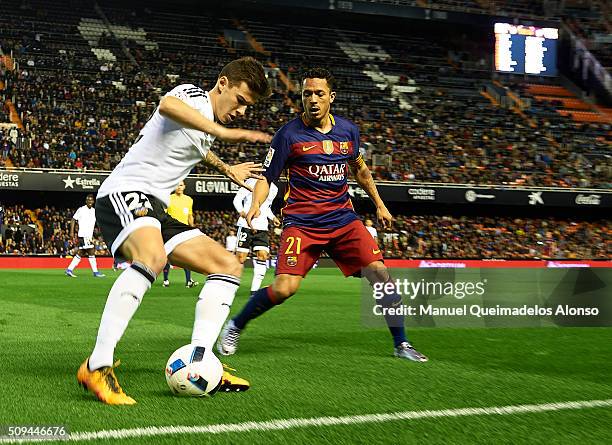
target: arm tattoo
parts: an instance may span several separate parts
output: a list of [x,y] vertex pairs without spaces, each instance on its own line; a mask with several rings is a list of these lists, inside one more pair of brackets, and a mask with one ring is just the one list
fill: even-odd
[[206,158],[204,158],[204,162],[225,176],[229,176],[230,170],[230,166],[218,158],[216,154],[209,150],[207,153]]
[[367,166],[363,165],[353,171],[354,176],[357,183],[367,194],[373,202],[377,205],[381,200],[374,180],[372,175]]

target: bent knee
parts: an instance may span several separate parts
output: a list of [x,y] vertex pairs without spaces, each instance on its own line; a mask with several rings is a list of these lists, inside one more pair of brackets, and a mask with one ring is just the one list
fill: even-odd
[[166,265],[168,258],[165,251],[162,247],[161,249],[140,249],[136,252],[124,252],[124,255],[133,262],[141,263],[148,267],[151,271],[157,275],[159,275]]
[[378,282],[385,282],[389,280],[390,276],[387,268],[382,261],[375,261],[364,268],[364,272],[365,276],[371,284]]
[[157,275],[161,273],[165,266],[167,262],[167,258],[164,251],[159,252],[143,252],[138,255],[133,257],[132,262],[138,262],[146,266],[153,272]]
[[299,285],[288,282],[284,282],[280,283],[275,283],[272,287],[273,292],[275,298],[279,303],[291,297],[297,292]]
[[242,274],[243,269],[243,265],[239,258],[231,253],[227,252],[227,253],[218,258],[215,265],[213,270],[211,270],[211,273],[220,273],[240,277]]

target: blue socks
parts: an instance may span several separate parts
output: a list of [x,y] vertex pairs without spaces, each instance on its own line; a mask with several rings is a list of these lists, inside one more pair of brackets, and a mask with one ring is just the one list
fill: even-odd
[[270,297],[271,290],[269,286],[268,287],[262,288],[258,290],[252,295],[247,303],[239,314],[232,319],[237,328],[243,330],[247,323],[251,320],[259,316],[273,307],[277,304]]
[[[385,315],[385,320],[391,333],[395,347],[399,346],[403,342],[407,342],[404,325],[404,315]],[[381,304],[383,308],[397,307],[403,303],[400,295],[396,293],[392,294],[386,295],[381,299]]]
[[[239,314],[232,319],[236,327],[242,331],[250,321],[266,312],[273,307],[285,301],[275,302],[270,286],[257,290],[250,298]],[[404,315],[386,315],[385,318],[390,332],[393,338],[394,346],[397,347],[402,343],[407,341],[404,325]],[[401,296],[396,293],[383,297],[381,303],[384,308],[395,307],[402,302]]]

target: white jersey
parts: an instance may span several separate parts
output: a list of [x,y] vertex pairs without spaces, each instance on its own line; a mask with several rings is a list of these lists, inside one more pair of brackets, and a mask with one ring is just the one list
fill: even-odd
[[[184,180],[196,164],[206,156],[215,139],[212,135],[196,130],[185,128],[173,120],[161,115],[158,107],[141,131],[137,139],[122,160],[100,187],[97,197],[103,197],[115,192],[140,191],[160,199],[167,206],[169,197],[180,181]],[[197,110],[209,120],[214,121],[214,114],[208,93],[191,84],[184,84],[176,87],[165,95],[178,98]]]
[[374,239],[377,239],[377,231],[374,227],[370,226],[366,226],[366,228],[371,235]]
[[96,221],[95,212],[95,207],[88,208],[86,205],[81,207],[77,210],[72,218],[78,222],[78,237],[92,239]]
[[236,235],[228,235],[226,238],[226,250],[233,252],[237,249],[238,239]]
[[[259,231],[268,231],[268,220],[273,220],[275,216],[271,210],[271,206],[278,192],[278,187],[273,183],[271,183],[269,193],[267,197],[260,207],[260,216],[252,219],[252,228]],[[246,214],[250,209],[252,202],[253,193],[243,187],[241,187],[236,194],[233,200],[233,205],[238,213],[244,212]],[[249,227],[245,218],[240,217],[237,222],[237,226],[247,228]],[[244,182],[253,189],[258,179],[253,178],[249,178]]]

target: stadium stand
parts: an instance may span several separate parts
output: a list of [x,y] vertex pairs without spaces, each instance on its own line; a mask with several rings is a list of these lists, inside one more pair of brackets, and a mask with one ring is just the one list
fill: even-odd
[[[253,54],[268,64],[276,92],[272,100],[253,109],[246,125],[272,131],[294,116],[298,100],[294,83],[305,62],[304,53],[309,52],[308,64],[326,64],[338,75],[340,87],[335,111],[353,119],[361,126],[364,151],[378,179],[415,181],[492,184],[490,183],[606,187],[610,178],[592,167],[592,161],[577,154],[573,146],[581,147],[585,135],[567,130],[561,136],[569,150],[557,152],[557,143],[542,129],[565,126],[543,115],[534,127],[528,118],[541,112],[537,107],[522,114],[507,110],[482,93],[491,74],[484,55],[453,46],[447,38],[427,43],[416,33],[412,35],[368,33],[352,29],[317,27],[279,23],[273,19],[238,19],[230,17],[191,17],[187,27],[183,15],[103,7],[97,14],[92,8],[62,1],[50,7],[43,2],[10,1],[0,31],[3,50],[13,52],[19,68],[4,71],[5,97],[12,98],[29,140],[28,148],[11,148],[7,157],[12,166],[93,170],[110,170],[115,166],[154,108],[160,95],[179,82],[195,82],[207,88],[221,64],[238,55]],[[610,152],[609,114],[582,108],[558,111],[603,125],[588,127],[598,149]],[[260,148],[248,144],[222,145],[220,150],[228,160],[261,159]],[[562,103],[569,106],[585,106],[568,99]],[[210,172],[204,167],[198,167],[196,173]]]
[[[560,259],[609,259],[612,252],[612,230],[608,220],[579,221],[563,218],[536,218],[399,215],[391,229],[387,230],[378,227],[380,244],[388,258],[482,258],[515,259],[549,258]],[[70,254],[76,246],[76,240],[69,239],[70,220],[76,209],[48,206],[31,210],[22,205],[5,207],[5,226],[4,243],[0,250],[4,254],[38,254],[61,255]],[[209,236],[223,244],[230,231],[235,230],[236,214],[227,210],[206,211],[198,210],[193,213],[196,227],[202,227]],[[95,247],[98,255],[109,254],[99,234],[96,233]],[[279,240],[277,231],[271,231],[271,252],[276,253]],[[363,217],[375,220],[374,214]]]
[[569,29],[586,43],[587,48],[593,52],[601,63],[609,70],[612,66],[612,58],[610,50],[612,25],[612,13],[610,3],[603,0],[568,0],[561,2],[553,2],[542,0],[480,0],[472,1],[438,0],[356,0],[367,3],[378,3],[396,6],[417,6],[436,10],[455,11],[470,13],[521,18],[562,20]]
[[[14,125],[0,128],[0,167],[112,171],[158,104],[160,96],[177,84],[191,82],[208,89],[220,67],[232,58],[250,54],[264,62],[275,95],[268,101],[254,107],[243,125],[273,132],[299,112],[298,73],[307,65],[328,65],[338,78],[339,94],[333,110],[352,119],[361,127],[363,152],[377,180],[415,182],[611,188],[612,109],[595,105],[567,87],[539,79],[537,84],[509,78],[491,79],[490,48],[451,33],[429,38],[417,27],[408,34],[391,27],[369,33],[347,23],[307,25],[266,15],[235,16],[229,12],[188,16],[143,8],[96,6],[92,3],[63,0],[52,4],[39,0],[5,0],[0,18],[0,122]],[[552,218],[399,216],[393,229],[380,235],[388,258],[611,258],[610,222]],[[66,236],[73,209],[49,206],[29,210],[21,205],[5,207],[3,240],[0,253],[68,255],[76,245]],[[516,15],[537,17],[547,12],[540,1],[381,1],[391,4],[483,13],[495,8]],[[565,2],[566,23],[580,36],[594,43],[609,27],[603,2]],[[195,213],[196,224],[221,243],[233,227],[235,214],[220,210]],[[218,144],[218,152],[228,161],[256,160],[262,158],[262,147],[246,144]],[[109,253],[98,235],[96,246],[98,254]],[[198,166],[193,173],[212,173],[204,166]],[[275,235],[271,241],[274,252],[278,241]]]
[[564,21],[572,31],[582,39],[604,67],[609,71],[612,69],[612,56],[610,53],[612,26],[612,8],[609,2],[596,0],[591,1],[583,0],[575,0],[566,2],[563,12],[564,16]]

